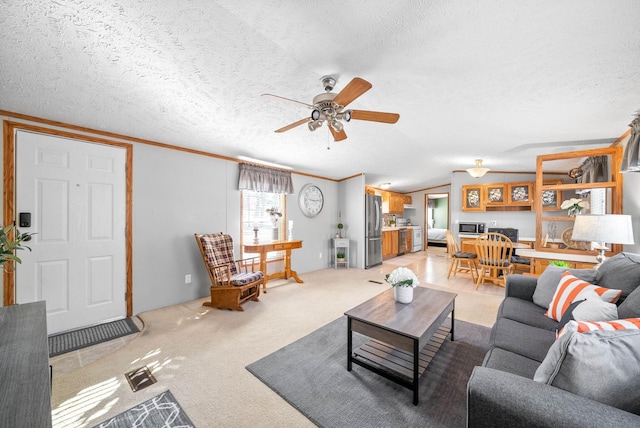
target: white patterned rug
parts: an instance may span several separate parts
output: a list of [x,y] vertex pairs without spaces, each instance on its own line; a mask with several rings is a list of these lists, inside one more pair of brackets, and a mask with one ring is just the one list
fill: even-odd
[[93,428],[152,428],[156,427],[175,428],[191,428],[195,427],[189,418],[173,396],[169,390],[168,390],[98,425]]

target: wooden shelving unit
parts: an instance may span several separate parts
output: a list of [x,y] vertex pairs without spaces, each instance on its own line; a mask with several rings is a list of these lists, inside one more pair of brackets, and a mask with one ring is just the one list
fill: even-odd
[[[607,208],[609,214],[622,214],[622,189],[623,179],[620,170],[622,151],[621,146],[543,155],[537,157],[536,170],[536,182],[534,188],[534,209],[536,213],[536,240],[535,249],[541,251],[575,254],[595,255],[596,251],[564,248],[556,248],[542,247],[545,231],[542,222],[554,222],[571,223],[575,219],[566,215],[558,215],[554,213],[561,210],[547,207],[543,207],[542,192],[547,191],[556,191],[560,194],[595,188],[602,189],[607,189]],[[577,160],[598,156],[610,156],[610,173],[609,181],[593,183],[550,183],[544,179],[545,162],[562,161],[573,159]],[[611,255],[620,252],[623,247],[619,244],[612,244]]]

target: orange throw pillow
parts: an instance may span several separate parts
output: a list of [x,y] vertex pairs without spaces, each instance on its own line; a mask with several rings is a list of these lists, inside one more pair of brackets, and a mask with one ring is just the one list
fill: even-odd
[[601,287],[591,284],[576,277],[565,271],[560,281],[547,311],[545,314],[548,317],[557,321],[561,320],[564,313],[574,301],[585,299],[591,292],[595,292],[603,301],[610,303],[615,303],[622,294],[622,290],[618,290]]

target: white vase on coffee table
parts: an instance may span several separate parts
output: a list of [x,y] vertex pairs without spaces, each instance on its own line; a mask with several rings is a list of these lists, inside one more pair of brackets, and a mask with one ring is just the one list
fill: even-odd
[[394,286],[394,297],[397,302],[402,303],[410,303],[413,299],[413,287],[409,286]]

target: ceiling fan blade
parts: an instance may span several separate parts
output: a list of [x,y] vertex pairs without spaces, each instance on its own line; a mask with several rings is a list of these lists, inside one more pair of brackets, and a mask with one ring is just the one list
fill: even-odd
[[288,125],[273,132],[280,133],[284,132],[301,125],[305,123],[309,122],[310,118],[305,118],[298,121]]
[[334,130],[332,126],[328,126],[328,127],[332,134],[334,138],[334,141],[341,141],[346,139],[348,137],[347,136],[344,130],[339,131],[339,132]]
[[397,122],[399,119],[399,114],[393,113],[380,112],[359,110],[351,110],[351,119],[372,121],[392,124]]
[[333,100],[336,104],[344,107],[363,94],[370,89],[371,89],[372,85],[368,82],[363,79],[356,77],[349,82],[336,96]]
[[268,98],[277,99],[275,100],[290,102],[298,105],[302,105],[306,107],[311,109],[315,108],[314,106],[309,104],[290,99],[283,97],[271,94],[262,94],[261,96]]

